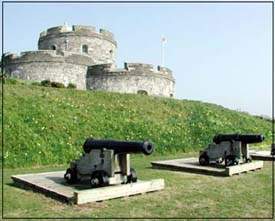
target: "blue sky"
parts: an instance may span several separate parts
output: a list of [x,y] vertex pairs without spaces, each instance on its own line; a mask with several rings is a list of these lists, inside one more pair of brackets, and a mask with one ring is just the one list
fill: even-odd
[[36,50],[39,33],[49,27],[61,25],[66,22],[70,25],[76,24],[91,25],[109,30],[113,32],[118,43],[117,60],[117,66],[122,68],[124,61],[150,63],[157,65],[161,64],[161,45],[160,40],[162,35],[168,39],[164,49],[165,54],[164,65],[173,70],[176,81],[176,98],[197,100],[219,104],[231,109],[245,111],[255,114],[271,116],[271,67],[272,63],[271,4],[267,3],[251,3],[193,4],[189,3],[165,4],[67,4],[50,3],[46,4],[24,4],[6,3],[4,9],[4,52],[15,52]]

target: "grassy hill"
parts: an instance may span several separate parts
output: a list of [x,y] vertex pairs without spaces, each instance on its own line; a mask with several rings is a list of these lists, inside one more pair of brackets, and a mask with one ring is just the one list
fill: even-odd
[[82,151],[82,145],[87,137],[129,140],[140,140],[149,139],[155,143],[157,153],[162,154],[166,153],[198,151],[205,145],[210,142],[215,134],[228,132],[261,133],[267,137],[265,144],[271,143],[271,122],[254,117],[248,114],[230,110],[218,105],[195,101],[170,99],[136,95],[87,91],[80,91],[72,89],[57,89],[31,85],[18,82],[16,84],[6,83],[4,87],[4,153],[5,165],[11,167],[50,164],[63,164],[80,155]]

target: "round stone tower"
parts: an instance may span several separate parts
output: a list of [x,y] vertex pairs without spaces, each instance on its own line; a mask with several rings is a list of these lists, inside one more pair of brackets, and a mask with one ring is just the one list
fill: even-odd
[[40,37],[38,43],[38,50],[49,50],[66,51],[78,54],[82,54],[91,58],[94,64],[114,63],[115,59],[117,44],[112,33],[101,28],[98,33],[95,27],[91,26],[87,26],[77,25],[70,26],[64,25],[50,28],[40,34]]

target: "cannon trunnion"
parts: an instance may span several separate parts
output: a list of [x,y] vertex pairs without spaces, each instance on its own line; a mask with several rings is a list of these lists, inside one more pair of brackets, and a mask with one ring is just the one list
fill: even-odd
[[213,139],[213,143],[209,144],[203,151],[200,151],[199,157],[199,161],[200,165],[219,164],[224,163],[225,166],[229,166],[236,165],[242,163],[250,162],[251,158],[249,154],[249,143],[258,143],[264,141],[264,136],[260,134],[248,134],[244,135],[240,134],[217,134]]
[[87,138],[83,146],[84,153],[82,157],[72,162],[71,163],[64,176],[65,180],[70,184],[81,182],[88,182],[93,187],[100,187],[110,185],[128,183],[137,181],[136,171],[130,167],[130,154],[137,153],[148,155],[152,153],[154,149],[154,145],[148,141],[140,142],[125,141],[107,140],[96,140],[91,138]]

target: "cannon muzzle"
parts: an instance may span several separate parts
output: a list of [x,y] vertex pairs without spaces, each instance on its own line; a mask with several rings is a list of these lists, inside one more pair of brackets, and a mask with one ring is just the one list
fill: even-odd
[[264,140],[264,136],[260,134],[248,134],[244,135],[240,134],[218,134],[213,138],[213,142],[217,144],[218,144],[223,141],[241,141],[241,142],[249,144],[250,143],[258,143],[263,141]]
[[115,154],[122,153],[142,153],[146,155],[150,155],[153,152],[154,148],[154,144],[148,141],[140,142],[126,141],[106,140],[96,140],[91,138],[87,138],[83,146],[83,149],[85,153],[89,153],[92,149],[104,149],[102,148],[109,149],[113,149],[115,153]]

